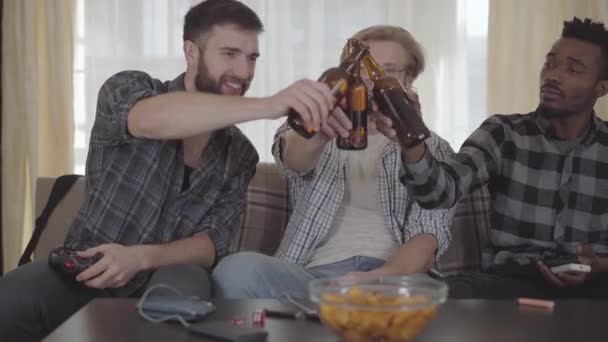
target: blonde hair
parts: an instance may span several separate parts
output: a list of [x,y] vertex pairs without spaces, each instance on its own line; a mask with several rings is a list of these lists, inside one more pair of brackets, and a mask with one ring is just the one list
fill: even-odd
[[[413,36],[406,30],[398,26],[382,25],[376,25],[364,29],[356,33],[351,37],[365,42],[370,41],[391,41],[399,44],[413,57],[414,63],[413,69],[409,70],[414,78],[415,79],[425,69],[425,59],[423,49],[419,42],[415,40]],[[341,60],[345,59],[346,53],[344,49],[341,56]]]

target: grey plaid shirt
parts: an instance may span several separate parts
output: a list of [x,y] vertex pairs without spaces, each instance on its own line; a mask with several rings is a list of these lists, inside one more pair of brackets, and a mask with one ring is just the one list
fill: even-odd
[[425,207],[449,207],[462,195],[484,184],[488,184],[492,199],[490,239],[493,251],[493,262],[499,264],[511,260],[526,263],[544,254],[573,254],[578,243],[590,244],[597,253],[608,253],[608,125],[594,114],[591,127],[579,142],[570,144],[558,138],[550,124],[536,112],[524,115],[497,115],[488,119],[473,133],[452,160],[437,162],[428,152],[419,162],[406,165],[408,172],[402,179],[410,188],[419,203]]
[[[287,178],[289,203],[291,214],[284,236],[275,256],[292,263],[305,264],[309,262],[316,248],[324,239],[329,231],[345,191],[345,176],[347,172],[344,161],[339,158],[339,152],[334,142],[328,145],[314,170],[304,175],[287,168],[281,160],[281,152],[283,144],[283,135],[289,128],[285,124],[276,132],[273,148],[273,154],[277,164]],[[409,239],[422,233],[431,233],[437,238],[439,248],[438,257],[446,250],[450,240],[449,230],[455,209],[443,209],[427,210],[423,209],[411,199],[406,188],[399,182],[399,175],[402,168],[400,145],[390,142],[384,149],[378,167],[378,185],[380,206],[386,227],[392,231],[396,243],[400,245]],[[433,133],[427,141],[429,148],[436,157],[442,160],[450,157],[453,153],[448,143]]]
[[[78,250],[110,242],[126,245],[165,243],[189,237],[198,232],[208,233],[219,255],[226,254],[233,233],[239,226],[241,212],[245,204],[245,195],[248,184],[255,172],[258,156],[252,144],[235,126],[216,132],[205,151],[201,165],[192,171],[190,178],[190,187],[182,191],[184,179],[184,163],[181,141],[173,140],[165,141],[132,138],[127,129],[127,115],[134,104],[144,98],[184,89],[183,75],[170,82],[161,82],[142,72],[127,71],[116,74],[106,81],[99,93],[95,123],[92,130],[86,168],[86,181],[84,202],[68,233],[66,245]],[[115,294],[128,295],[144,284],[149,274],[141,274]]]

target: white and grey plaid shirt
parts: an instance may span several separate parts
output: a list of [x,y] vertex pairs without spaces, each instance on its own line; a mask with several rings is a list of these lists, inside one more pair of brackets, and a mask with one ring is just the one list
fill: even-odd
[[[284,133],[290,129],[284,124],[277,132],[274,139],[273,152],[276,163],[285,175],[287,180],[290,216],[284,236],[275,256],[289,262],[300,264],[305,264],[309,262],[316,248],[325,238],[329,231],[344,194],[345,188],[346,163],[340,157],[335,143],[328,144],[319,161],[316,169],[304,175],[287,168],[281,160]],[[439,247],[437,257],[447,249],[450,239],[449,230],[455,209],[443,209],[425,210],[415,203],[399,180],[399,176],[402,171],[401,151],[399,145],[391,142],[384,147],[378,166],[378,180],[379,202],[385,224],[393,231],[395,242],[400,245],[417,235],[424,233],[433,234],[437,239]],[[427,146],[439,160],[449,158],[453,152],[448,143],[433,133],[427,141]]]
[[573,254],[577,244],[590,244],[597,253],[608,253],[608,125],[594,114],[588,132],[580,141],[572,143],[559,139],[551,125],[537,111],[528,114],[496,115],[489,118],[465,141],[460,151],[451,160],[438,162],[427,153],[419,162],[406,165],[408,173],[402,178],[419,203],[425,207],[448,207],[471,190],[487,184],[492,197],[490,240],[493,251],[493,263],[500,264],[513,259],[523,264],[542,256],[550,254]]

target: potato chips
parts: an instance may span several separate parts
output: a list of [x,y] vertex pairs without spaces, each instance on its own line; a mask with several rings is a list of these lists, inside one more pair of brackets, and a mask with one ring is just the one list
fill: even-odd
[[324,322],[334,330],[347,342],[411,342],[423,330],[429,320],[435,315],[437,310],[435,306],[430,304],[429,299],[422,295],[410,296],[389,295],[373,291],[363,291],[357,287],[352,287],[345,294],[329,293],[324,294],[320,303],[320,315]]

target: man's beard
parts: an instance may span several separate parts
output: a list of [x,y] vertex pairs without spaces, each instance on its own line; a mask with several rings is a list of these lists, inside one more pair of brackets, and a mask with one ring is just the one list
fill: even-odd
[[545,106],[542,104],[540,104],[537,109],[537,112],[541,114],[543,116],[547,118],[565,118],[577,114],[571,111],[563,110],[552,108]]
[[[208,69],[202,60],[199,62],[200,66],[197,75],[195,79],[195,84],[198,91],[216,94],[223,95],[221,88],[222,82],[222,75],[219,80],[211,79]],[[246,86],[244,84],[240,95],[243,96],[249,87]]]
[[195,80],[196,87],[198,91],[203,92],[212,93],[221,95],[220,82],[208,77],[208,73],[202,73],[200,69]]

